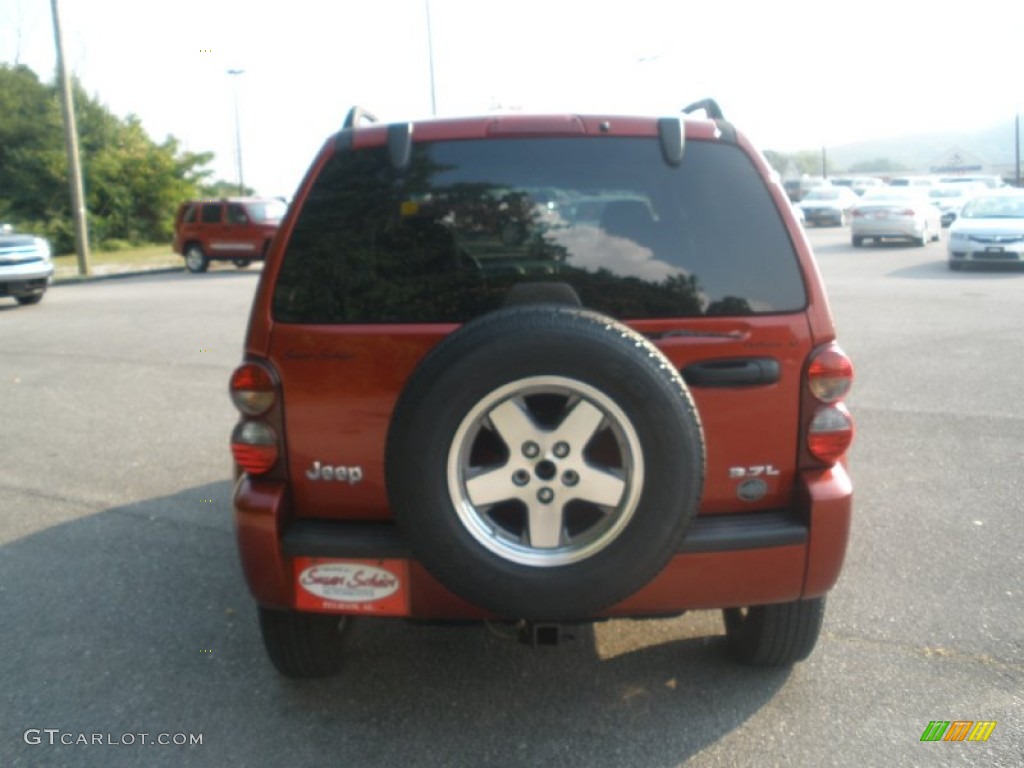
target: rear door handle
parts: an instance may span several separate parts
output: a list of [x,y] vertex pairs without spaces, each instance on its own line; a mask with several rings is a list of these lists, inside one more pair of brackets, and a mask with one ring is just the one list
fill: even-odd
[[745,357],[741,358],[726,358],[693,363],[684,367],[681,372],[687,384],[694,387],[741,387],[760,386],[777,383],[780,376],[780,367],[778,361],[769,357]]

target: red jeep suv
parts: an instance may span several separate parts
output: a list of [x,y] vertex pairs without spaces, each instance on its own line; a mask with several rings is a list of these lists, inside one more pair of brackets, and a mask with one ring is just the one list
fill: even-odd
[[509,622],[537,643],[556,642],[564,625],[621,617],[666,617],[694,609],[724,609],[728,649],[747,664],[786,665],[806,658],[818,638],[827,592],[837,580],[847,544],[853,494],[844,459],[855,429],[844,403],[853,369],[840,347],[813,254],[780,186],[759,154],[708,99],[679,117],[514,115],[381,125],[357,108],[325,144],[304,180],[267,257],[251,313],[243,363],[231,376],[230,393],[241,417],[230,439],[236,471],[234,508],[242,566],[258,609],[265,649],[280,673],[298,677],[332,674],[342,661],[342,633],[354,616]]
[[285,203],[277,199],[245,198],[229,198],[218,200],[200,200],[183,203],[176,213],[172,248],[184,257],[186,268],[193,273],[205,272],[211,260],[230,260],[239,268],[247,267],[254,260],[263,260],[286,209]]

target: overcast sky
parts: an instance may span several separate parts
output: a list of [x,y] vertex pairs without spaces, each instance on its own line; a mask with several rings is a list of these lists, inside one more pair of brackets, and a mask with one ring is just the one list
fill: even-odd
[[[547,111],[674,114],[685,103],[707,96],[716,97],[726,114],[762,148],[793,150],[906,134],[978,128],[1009,120],[1024,106],[1024,4],[1021,0],[938,2],[859,0],[693,2],[680,0],[429,0],[437,113],[442,116],[485,112],[496,108]],[[120,116],[135,112],[157,142],[172,133],[190,150],[216,152],[216,175],[235,181],[233,87],[237,85],[245,182],[263,194],[290,196],[322,141],[339,127],[350,105],[360,103],[387,121],[431,115],[426,0],[174,0],[60,0],[68,64],[87,89]],[[27,64],[48,81],[53,77],[55,58],[49,0],[0,0],[0,62]],[[235,79],[226,74],[229,67],[246,70]]]

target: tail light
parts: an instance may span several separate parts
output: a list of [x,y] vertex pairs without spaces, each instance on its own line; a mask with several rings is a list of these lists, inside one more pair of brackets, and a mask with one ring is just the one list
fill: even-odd
[[242,414],[250,416],[258,416],[267,412],[274,403],[276,391],[273,379],[266,369],[256,364],[244,364],[233,372],[230,382],[230,395],[235,406]]
[[236,462],[245,472],[255,475],[263,474],[270,470],[276,462],[279,454],[277,437],[273,429],[260,421],[241,421],[234,429],[231,438],[231,450]]
[[817,349],[812,355],[806,370],[807,396],[805,402],[805,413],[807,417],[805,440],[807,452],[814,461],[827,466],[832,466],[845,454],[852,442],[855,431],[853,419],[843,402],[851,387],[854,373],[852,362],[834,342]]
[[854,208],[851,213],[853,217],[859,218],[864,216],[865,214],[862,210]]
[[275,378],[267,368],[255,363],[246,363],[235,370],[231,377],[229,389],[232,401],[243,417],[231,434],[231,448],[236,464],[249,475],[264,475],[276,465],[281,452],[280,441],[272,423],[274,406],[278,401],[278,391]]

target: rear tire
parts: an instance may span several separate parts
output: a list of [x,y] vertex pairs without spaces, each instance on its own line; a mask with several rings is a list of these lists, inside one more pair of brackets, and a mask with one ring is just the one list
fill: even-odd
[[247,268],[251,263],[251,261],[247,259],[234,259],[232,263],[233,263],[236,268],[241,269]]
[[948,262],[948,266],[951,271],[961,271],[965,265],[960,262],[951,260]]
[[924,247],[928,241],[929,243],[930,237],[929,229],[926,224],[925,227],[920,237],[913,238],[913,242],[915,246],[920,247]]
[[312,678],[331,676],[339,671],[343,659],[343,640],[351,624],[350,617],[331,614],[323,614],[274,609],[258,606],[260,628],[266,652],[274,666],[282,675],[293,678]]
[[32,295],[16,296],[15,298],[19,305],[31,305],[38,304],[42,299],[44,295],[44,292],[40,292]]
[[801,600],[786,603],[723,610],[729,651],[737,660],[748,665],[772,667],[787,666],[807,658],[813,649],[819,636],[824,613],[825,597]]
[[202,273],[206,271],[209,265],[209,261],[202,249],[198,244],[193,243],[186,248],[184,257],[186,268],[193,273]]
[[851,240],[853,247],[862,247],[864,240],[863,236],[853,235]]

